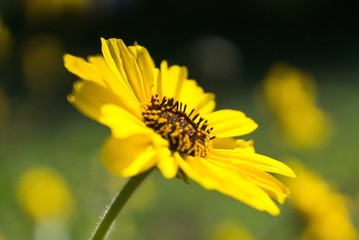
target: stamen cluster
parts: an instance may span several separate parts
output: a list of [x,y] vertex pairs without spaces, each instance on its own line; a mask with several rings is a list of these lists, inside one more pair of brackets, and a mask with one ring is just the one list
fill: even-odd
[[158,95],[152,96],[152,97],[150,102],[145,104],[142,111],[143,120],[146,125],[147,126],[153,129],[165,139],[169,141],[169,149],[172,151],[176,151],[183,154],[199,157],[205,157],[212,147],[211,140],[215,137],[210,135],[212,128],[208,128],[207,121],[200,117],[199,114],[194,114],[193,108],[188,115],[186,112],[188,106],[171,98],[163,97],[161,100]]

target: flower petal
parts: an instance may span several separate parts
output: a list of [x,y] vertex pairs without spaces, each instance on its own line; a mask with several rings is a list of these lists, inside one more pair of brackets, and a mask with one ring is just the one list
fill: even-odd
[[176,99],[177,100],[179,100],[179,96],[184,82],[187,78],[187,68],[178,66],[179,65],[175,65],[168,67],[167,61],[162,61],[160,68],[160,72],[157,85],[157,90],[160,97],[165,97],[169,98],[172,97]]
[[104,87],[105,85],[102,79],[102,73],[98,71],[98,69],[94,66],[86,61],[82,58],[74,56],[69,54],[65,54],[64,57],[64,64],[68,71],[78,76],[82,79],[85,80],[92,81]]
[[283,204],[286,198],[288,197],[289,193],[289,189],[281,182],[277,179],[271,175],[262,171],[259,170],[253,167],[247,166],[241,166],[237,168],[239,174],[249,181],[253,183],[257,186],[266,191],[272,198],[276,199],[279,203]]
[[141,120],[131,114],[126,110],[115,105],[111,104],[107,104],[102,106],[101,111],[101,117],[97,120],[111,128],[112,135],[117,138],[125,138],[135,134],[150,134],[155,132],[146,126]]
[[216,163],[208,158],[207,159],[201,158],[187,157],[186,160],[179,159],[179,165],[186,175],[207,189],[212,190],[216,190],[243,202],[256,209],[262,211],[266,211],[273,215],[277,215],[280,213],[279,209],[265,191],[245,179],[232,169]]
[[216,159],[221,159],[224,161],[228,161],[235,165],[238,164],[239,168],[242,166],[252,166],[261,171],[275,173],[290,177],[296,177],[295,173],[286,165],[283,163],[266,156],[262,155],[243,149],[243,150],[239,148],[234,150],[222,149],[215,149],[210,152],[211,158]]
[[103,54],[107,64],[115,75],[120,81],[123,81],[127,84],[128,88],[132,90],[134,94],[140,102],[146,101],[146,94],[141,73],[136,61],[133,56],[128,50],[126,46],[121,39],[116,39],[112,38],[107,40],[101,38],[102,44],[102,48]]
[[217,138],[217,137],[212,140],[212,145],[214,149],[230,149],[245,150],[251,152],[255,152],[255,150],[253,144],[254,144],[253,140],[246,141],[242,139],[228,138]]
[[138,103],[137,99],[133,94],[132,90],[128,89],[127,85],[122,81],[121,81],[117,78],[115,76],[107,64],[105,60],[102,56],[90,56],[88,59],[91,64],[101,73],[105,87],[114,92],[121,97],[127,101],[133,104],[134,103]]
[[[129,177],[137,175],[155,166],[158,159],[156,156],[158,152],[161,147],[157,145],[158,143],[156,139],[156,135],[146,134],[140,134],[136,135],[133,135],[127,138],[122,139],[110,137],[105,144],[103,154],[103,160],[108,169],[115,174],[124,177]],[[163,147],[167,148],[166,146]]]
[[[79,76],[82,80],[92,82],[97,84],[101,87],[107,89],[109,95],[117,95],[116,99],[122,100],[120,103],[122,107],[126,108],[130,111],[134,105],[140,104],[133,94],[124,84],[119,81],[115,77],[107,65],[103,57],[101,56],[93,56],[89,57],[89,62],[86,62],[84,59],[67,54],[64,57],[65,67],[71,72]],[[77,86],[78,90],[80,88]]]
[[[160,157],[159,155],[159,160],[157,164],[157,166],[165,178],[169,179],[175,177],[178,171],[178,163],[174,156],[172,155],[170,150],[169,149],[165,149],[168,151],[163,151],[163,152]],[[177,154],[179,153],[174,153]]]
[[255,165],[251,166],[246,164],[234,163],[230,161],[225,157],[222,158],[210,156],[211,161],[216,162],[216,164],[228,168],[232,169],[245,179],[250,182],[262,189],[279,202],[284,204],[284,200],[288,197],[289,193],[289,189],[281,182],[271,175],[259,169],[257,169]]
[[[68,96],[68,101],[76,107],[80,111],[85,115],[97,121],[98,121],[102,114],[101,108],[106,104],[112,104],[120,106],[127,109],[131,114],[139,118],[141,117],[140,111],[134,107],[130,107],[126,101],[122,99],[117,95],[105,88],[93,82],[85,81],[79,81],[74,83],[73,89],[73,93]],[[134,105],[139,107],[139,104]]]
[[204,119],[208,120],[208,125],[214,129],[210,133],[220,138],[231,137],[239,136],[247,134],[253,131],[257,128],[257,124],[251,119],[245,116],[244,112],[229,109],[225,109],[206,114]]
[[146,48],[143,47],[138,45],[134,45],[136,46],[129,46],[128,49],[135,59],[138,65],[140,72],[142,76],[144,89],[146,96],[147,99],[150,99],[152,94],[152,89],[154,81],[154,75],[155,65],[152,58],[151,57]]
[[193,80],[188,80],[184,81],[183,86],[181,93],[178,99],[188,105],[188,109],[192,110],[193,109],[197,112],[201,114],[201,115],[209,113],[213,111],[215,107],[215,95],[212,93],[205,93],[203,89]]

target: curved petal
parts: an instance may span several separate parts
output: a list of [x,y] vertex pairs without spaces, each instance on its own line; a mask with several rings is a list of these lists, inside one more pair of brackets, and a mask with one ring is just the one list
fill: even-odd
[[272,198],[276,199],[279,203],[283,204],[286,198],[288,197],[289,193],[289,189],[281,182],[270,174],[264,172],[252,167],[248,166],[241,166],[239,169],[238,173],[246,179],[267,192]]
[[208,120],[208,126],[213,127],[211,133],[217,137],[222,138],[239,136],[247,134],[253,131],[257,128],[257,124],[251,119],[245,116],[244,112],[229,109],[225,109],[206,114],[204,119]]
[[129,46],[128,49],[129,51],[135,59],[138,65],[140,72],[142,76],[144,89],[146,96],[147,99],[150,99],[152,94],[152,89],[154,82],[154,77],[155,65],[153,60],[148,52],[146,48],[143,47],[136,44],[134,45],[136,46]]
[[271,175],[263,171],[258,169],[254,166],[251,166],[238,163],[234,164],[226,159],[228,158],[221,158],[215,157],[217,158],[210,157],[210,159],[218,165],[222,166],[229,169],[232,169],[245,179],[250,182],[254,184],[258,187],[262,189],[268,194],[275,199],[280,203],[284,203],[285,199],[289,196],[289,189],[281,182]]
[[80,77],[81,79],[85,80],[92,81],[104,87],[105,85],[102,78],[101,72],[99,72],[97,68],[83,59],[84,58],[74,56],[69,54],[65,54],[64,57],[64,65],[68,71]]
[[124,109],[112,104],[107,104],[102,106],[101,110],[102,114],[98,121],[110,127],[113,136],[117,138],[125,138],[135,134],[153,134],[154,132],[152,129],[147,127],[141,120],[134,116]]
[[215,149],[210,152],[210,157],[222,161],[226,161],[231,162],[234,166],[238,166],[238,170],[243,166],[253,167],[261,171],[275,173],[290,177],[296,177],[295,173],[291,170],[288,166],[281,162],[273,159],[269,157],[252,152],[245,150],[237,149],[233,150],[223,149]]
[[168,67],[167,61],[162,61],[160,68],[160,74],[158,75],[157,90],[158,93],[161,98],[164,97],[170,98],[172,97],[177,100],[179,100],[179,96],[184,82],[187,78],[187,68],[178,66],[179,65],[175,65]]
[[159,146],[155,136],[150,134],[140,134],[136,135],[133,135],[127,138],[120,139],[118,138],[109,138],[106,142],[103,151],[103,160],[108,169],[113,173],[120,176],[125,177],[129,177],[134,176],[143,172],[155,166],[158,160],[156,156],[158,152],[161,148],[168,148],[165,146]]
[[140,118],[141,114],[139,108],[139,103],[133,106],[129,106],[127,102],[119,97],[111,91],[93,82],[85,81],[77,81],[73,86],[73,92],[68,95],[68,101],[76,107],[81,112],[85,115],[95,120],[99,121],[99,119],[102,115],[102,106],[109,104],[117,105],[127,109],[127,111],[138,118]]
[[122,40],[113,38],[106,40],[102,38],[102,51],[107,64],[112,71],[119,80],[126,82],[128,88],[132,90],[134,94],[140,102],[146,101],[146,95],[145,88],[143,82],[142,75],[136,61],[133,56],[128,50],[126,46]]
[[139,103],[138,99],[136,98],[131,89],[128,89],[127,85],[120,79],[116,78],[115,76],[107,64],[103,56],[90,56],[88,59],[91,64],[101,73],[105,87],[112,91],[120,97],[128,102],[132,104]]
[[254,184],[245,179],[232,169],[219,164],[209,159],[188,157],[186,160],[179,160],[179,165],[186,175],[207,189],[211,190],[212,189],[223,193],[243,202],[256,209],[262,211],[266,211],[273,215],[277,215],[280,213],[279,209],[271,199],[266,192],[261,189]]
[[231,149],[244,150],[255,153],[255,150],[253,144],[254,144],[253,140],[246,141],[242,139],[228,138],[214,138],[212,141],[212,145],[214,149]]
[[107,65],[103,57],[101,56],[93,56],[89,57],[89,62],[88,62],[81,58],[66,54],[64,57],[64,62],[65,66],[69,71],[78,76],[83,80],[95,83],[109,91],[109,95],[117,94],[117,98],[121,100],[121,106],[129,110],[130,110],[132,106],[139,104],[138,100],[137,100],[133,94],[124,84],[119,81],[115,77]]
[[215,107],[215,95],[212,93],[205,93],[203,89],[193,80],[185,80],[183,84],[182,90],[179,97],[179,100],[187,105],[190,110],[194,109],[194,110],[202,115],[209,113],[213,111]]
[[[172,155],[170,150],[169,149],[165,149],[168,151],[163,151],[159,157],[159,162],[158,160],[157,166],[165,178],[169,179],[175,177],[178,171],[178,163],[174,156]],[[174,153],[177,154],[179,153]]]

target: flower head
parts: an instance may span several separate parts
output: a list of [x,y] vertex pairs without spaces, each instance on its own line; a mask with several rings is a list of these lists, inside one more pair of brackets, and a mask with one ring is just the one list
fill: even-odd
[[64,221],[69,217],[73,209],[74,201],[66,182],[55,170],[47,167],[35,167],[27,170],[21,177],[19,181],[18,192],[18,198],[21,205],[26,212],[37,221],[44,221],[51,220]]
[[313,148],[323,146],[328,142],[331,136],[332,125],[327,113],[317,106],[317,87],[313,78],[308,74],[288,64],[278,63],[271,67],[268,74],[262,82],[263,86],[263,94],[270,111],[275,117],[278,122],[285,137],[292,146],[299,149]]
[[351,220],[348,197],[334,190],[332,186],[319,176],[298,162],[293,162],[293,168],[298,173],[298,178],[290,182],[289,186],[293,189],[292,194],[291,202],[294,207],[303,217],[307,226],[303,234],[303,239],[346,239],[350,240],[358,239],[358,232],[355,228]]
[[156,166],[166,178],[178,177],[186,181],[190,178],[206,188],[219,191],[245,203],[259,210],[266,211],[273,215],[279,214],[279,210],[271,197],[283,203],[289,192],[287,187],[269,173],[274,173],[294,177],[294,172],[284,164],[265,156],[255,153],[251,141],[237,140],[233,137],[248,134],[257,128],[257,124],[240,111],[227,109],[215,111],[214,94],[204,92],[195,81],[187,78],[187,68],[175,65],[169,67],[166,61],[161,62],[160,69],[156,67],[146,48],[136,44],[128,47],[119,39],[102,39],[102,56],[91,56],[86,60],[70,55],[64,55],[65,67],[82,79],[74,84],[73,92],[69,95],[68,100],[85,115],[109,127],[112,133],[104,146],[103,159],[105,164],[112,173],[124,177],[129,177],[137,175]]

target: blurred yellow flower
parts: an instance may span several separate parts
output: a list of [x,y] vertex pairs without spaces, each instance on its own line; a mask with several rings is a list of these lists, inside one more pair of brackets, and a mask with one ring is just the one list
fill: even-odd
[[[61,76],[63,70],[61,67],[61,57],[63,53],[63,47],[61,42],[53,36],[45,34],[40,34],[32,37],[27,40],[23,47],[22,62],[22,70],[24,74],[24,79],[26,82],[32,95],[31,97],[36,99],[40,103],[44,102],[55,95],[60,86],[61,82],[57,76]],[[49,76],[53,76],[50,79]]]
[[292,189],[291,194],[291,203],[304,218],[307,226],[302,236],[302,239],[335,240],[343,240],[341,239],[351,240],[358,239],[358,233],[351,221],[348,205],[348,199],[342,194],[333,190],[331,186],[317,175],[304,167],[304,166],[297,162],[292,165],[298,176],[298,177],[290,182],[289,185]]
[[10,30],[3,22],[1,16],[0,17],[0,66],[9,55],[12,50],[14,46],[14,38]]
[[317,107],[317,92],[315,83],[312,77],[296,68],[286,64],[278,63],[273,66],[266,77],[263,81],[263,93],[269,108],[277,119],[287,139],[294,147],[299,148],[317,147],[326,144],[330,137],[332,126],[326,114],[321,109]]
[[37,21],[50,20],[56,17],[61,16],[61,14],[67,11],[70,12],[74,11],[78,14],[83,12],[88,9],[91,2],[88,0],[23,0],[24,7],[24,11],[27,21],[32,22]]
[[53,220],[60,221],[66,220],[70,215],[73,209],[74,200],[64,179],[54,170],[46,167],[39,167],[35,168],[32,168],[26,171],[20,178],[17,193],[20,204],[27,213],[36,220],[41,221]]
[[208,235],[209,236],[204,239],[211,240],[253,240],[254,238],[244,227],[239,224],[235,222],[229,221],[219,222],[208,234]]
[[7,240],[7,238],[3,235],[0,233],[0,240]]
[[187,176],[207,189],[219,191],[262,211],[266,211],[273,215],[279,215],[279,209],[271,198],[283,203],[289,192],[288,188],[269,173],[275,173],[292,177],[296,175],[284,164],[268,157],[255,153],[251,144],[244,141],[236,141],[233,137],[245,135],[257,128],[257,124],[240,111],[227,109],[214,111],[215,106],[214,95],[203,91],[195,81],[187,79],[187,69],[176,65],[169,67],[164,60],[159,69],[155,67],[154,63],[146,48],[136,44],[128,47],[119,39],[102,39],[102,56],[91,56],[86,60],[70,55],[64,55],[65,66],[71,72],[79,76],[82,79],[74,84],[73,93],[69,95],[68,100],[85,115],[109,127],[112,132],[112,137],[108,139],[104,147],[103,160],[110,171],[119,176],[126,177],[135,176],[156,166],[166,178],[179,177],[187,182]]

